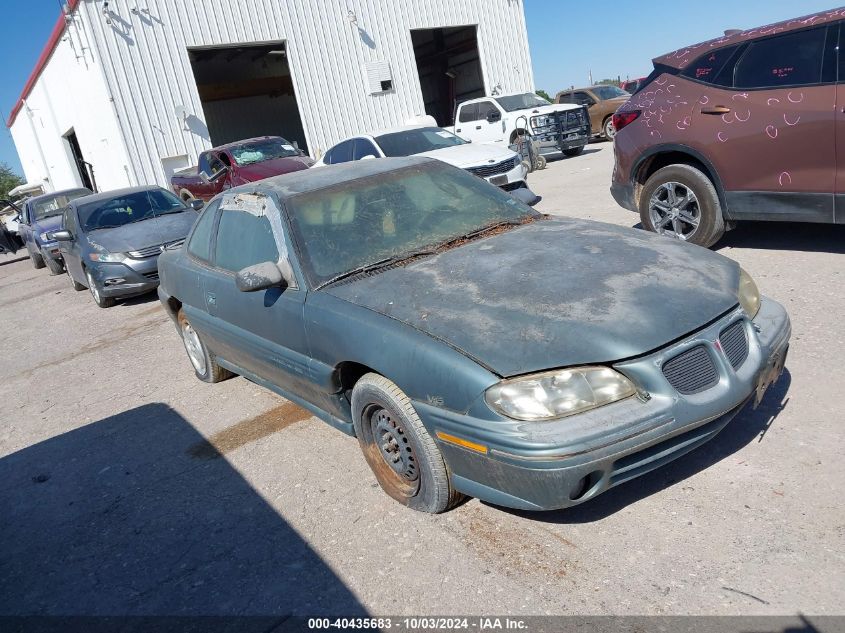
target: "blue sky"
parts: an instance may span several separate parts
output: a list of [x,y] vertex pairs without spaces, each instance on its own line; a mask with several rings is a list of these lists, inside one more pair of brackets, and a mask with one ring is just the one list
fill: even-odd
[[[817,11],[834,8],[834,4],[809,0],[711,0],[706,4],[664,0],[641,2],[615,0],[604,4],[571,0],[524,0],[536,87],[552,94],[565,87],[586,85],[590,70],[596,81],[609,77],[645,76],[651,69],[650,60],[659,54],[719,35],[727,28],[748,28]],[[6,59],[0,77],[0,107],[5,121],[28,77],[59,15],[59,0],[14,0],[17,10],[0,23],[0,35]],[[5,162],[18,172],[22,172],[11,136],[4,124],[0,136],[0,161]]]

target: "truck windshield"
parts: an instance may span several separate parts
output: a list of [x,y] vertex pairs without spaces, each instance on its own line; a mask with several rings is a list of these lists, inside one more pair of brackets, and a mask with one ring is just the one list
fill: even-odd
[[318,286],[354,270],[426,251],[490,226],[502,223],[521,223],[537,217],[537,213],[502,190],[463,170],[438,161],[426,163],[358,179],[344,181],[329,187],[297,195],[289,199],[286,204],[302,264],[310,283]]
[[229,150],[238,165],[243,166],[256,163],[279,158],[298,156],[299,152],[290,142],[282,138],[275,138],[249,142],[230,147]]
[[592,91],[598,96],[600,100],[607,100],[622,97],[629,97],[631,94],[623,90],[618,87],[609,85],[605,85],[603,86],[597,86],[592,88]]
[[177,196],[163,189],[154,189],[143,191],[136,191],[80,205],[78,211],[80,223],[85,232],[117,227],[171,213],[180,213],[188,209]]
[[374,137],[386,157],[402,157],[445,148],[466,144],[465,140],[441,128],[432,127],[407,130],[385,134]]
[[37,221],[45,218],[63,214],[64,209],[70,201],[84,196],[91,195],[92,192],[86,189],[68,191],[53,195],[40,197],[30,202],[32,213],[31,221]]
[[504,110],[511,112],[518,110],[545,106],[550,104],[548,101],[533,93],[524,93],[524,94],[495,97],[495,99]]

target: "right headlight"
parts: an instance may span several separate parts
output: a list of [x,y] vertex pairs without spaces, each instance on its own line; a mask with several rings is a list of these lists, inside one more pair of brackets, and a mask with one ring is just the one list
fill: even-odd
[[738,300],[741,306],[748,318],[753,319],[757,314],[760,308],[761,300],[761,296],[758,287],[752,278],[744,269],[740,268],[740,276],[738,290]]
[[489,388],[485,395],[486,402],[495,411],[509,418],[527,421],[540,421],[557,419],[589,410],[636,395],[636,388],[626,377],[608,367],[582,367],[570,369],[558,370],[503,381]]

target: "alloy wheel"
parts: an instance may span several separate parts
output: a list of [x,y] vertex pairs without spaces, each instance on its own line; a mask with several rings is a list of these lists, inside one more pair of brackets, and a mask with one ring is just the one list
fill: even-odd
[[698,230],[701,220],[701,213],[698,199],[693,191],[686,185],[676,182],[667,182],[659,186],[652,195],[649,201],[649,217],[655,232],[685,241],[690,239]]
[[202,345],[196,332],[187,321],[183,321],[182,326],[182,336],[184,345],[189,358],[195,370],[203,376],[206,372],[206,360],[203,352]]

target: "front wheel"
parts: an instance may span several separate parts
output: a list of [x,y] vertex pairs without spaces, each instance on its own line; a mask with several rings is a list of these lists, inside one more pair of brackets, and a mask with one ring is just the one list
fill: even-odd
[[34,253],[30,252],[30,258],[34,268],[37,269],[44,269],[45,265],[44,259],[41,254]]
[[564,155],[568,157],[574,157],[579,155],[583,153],[585,146],[582,145],[577,147],[563,150]]
[[108,308],[114,306],[116,303],[115,298],[103,296],[94,280],[90,271],[86,271],[86,277],[92,297],[97,305],[101,308]]
[[181,309],[177,316],[177,321],[187,355],[195,371],[197,378],[208,383],[217,383],[234,375],[217,363],[214,355],[206,346],[190,323]]
[[85,285],[78,282],[74,279],[72,274],[66,266],[66,272],[71,282],[72,286],[75,291],[81,291],[85,289]]
[[716,243],[724,234],[725,228],[720,202],[714,185],[706,175],[695,167],[684,164],[676,164],[659,169],[646,182],[640,195],[639,206],[642,224],[648,230],[702,246],[708,247]]
[[58,275],[64,272],[64,267],[62,263],[49,257],[45,257],[44,260],[52,276],[53,275]]
[[364,456],[382,489],[395,500],[415,510],[431,513],[445,512],[459,502],[463,496],[452,488],[448,471],[440,450],[425,428],[407,396],[391,381],[377,374],[370,373],[363,376],[354,386],[351,399],[351,406],[355,430]]

